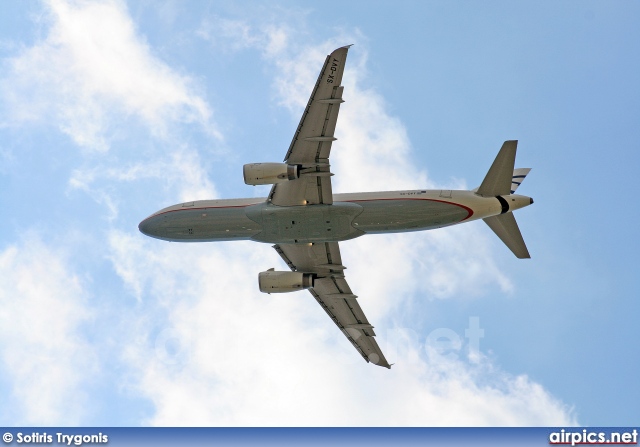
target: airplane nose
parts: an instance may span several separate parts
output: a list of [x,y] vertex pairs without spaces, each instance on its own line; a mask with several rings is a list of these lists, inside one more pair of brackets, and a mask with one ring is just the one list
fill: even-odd
[[153,226],[151,222],[151,218],[147,218],[139,223],[138,227],[140,232],[148,236],[150,236],[153,230],[152,229]]
[[148,217],[139,223],[138,228],[140,232],[147,236],[155,238],[163,238],[164,234],[164,216],[153,215]]
[[533,204],[534,202],[533,198],[530,198],[530,204]]
[[140,222],[138,226],[139,231],[146,235],[147,235],[146,226],[147,228],[146,220],[144,220]]

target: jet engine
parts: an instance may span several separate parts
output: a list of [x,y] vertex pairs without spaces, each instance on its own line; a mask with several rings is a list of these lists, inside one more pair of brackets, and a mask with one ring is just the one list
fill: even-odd
[[259,288],[262,293],[284,293],[307,289],[314,286],[315,275],[309,273],[274,271],[274,268],[267,271],[259,273]]
[[291,165],[284,163],[253,163],[251,164],[245,164],[243,167],[244,180],[247,185],[259,185],[274,184],[288,181],[298,179],[300,176],[301,165]]

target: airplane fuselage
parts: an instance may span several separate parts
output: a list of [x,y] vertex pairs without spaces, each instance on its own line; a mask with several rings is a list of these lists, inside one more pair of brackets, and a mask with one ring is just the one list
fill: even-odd
[[460,190],[410,190],[402,191],[334,194],[332,205],[274,206],[262,198],[205,200],[182,203],[165,208],[155,213],[140,223],[139,228],[146,235],[169,241],[184,242],[224,241],[229,240],[251,240],[269,243],[280,243],[336,242],[355,238],[365,234],[406,232],[434,229],[500,214],[526,206],[532,202],[529,197],[513,194],[499,198],[479,196],[472,191]]

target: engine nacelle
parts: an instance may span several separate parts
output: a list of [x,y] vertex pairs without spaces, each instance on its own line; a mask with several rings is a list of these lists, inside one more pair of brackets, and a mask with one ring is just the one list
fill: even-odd
[[271,269],[267,271],[259,273],[259,288],[262,293],[284,293],[307,289],[314,286],[314,275],[307,273],[297,272],[275,271]]
[[300,171],[301,167],[298,165],[291,165],[284,163],[254,163],[250,164],[245,164],[243,167],[244,180],[247,185],[262,185],[279,183],[297,179],[300,175]]

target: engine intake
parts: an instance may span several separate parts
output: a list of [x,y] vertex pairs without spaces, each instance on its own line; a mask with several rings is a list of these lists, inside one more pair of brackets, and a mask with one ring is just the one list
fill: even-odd
[[274,271],[274,269],[269,269],[271,270],[259,273],[259,288],[262,293],[286,293],[311,288],[314,284],[315,275],[309,273],[278,271]]
[[297,165],[291,165],[284,163],[254,163],[250,164],[245,164],[243,167],[244,180],[247,185],[259,185],[274,184],[288,181],[298,179],[300,175],[301,166]]

